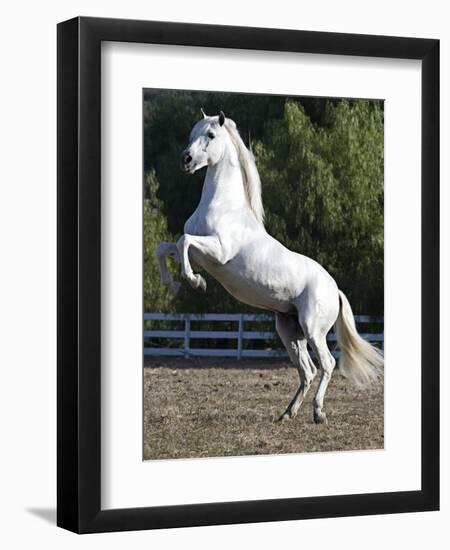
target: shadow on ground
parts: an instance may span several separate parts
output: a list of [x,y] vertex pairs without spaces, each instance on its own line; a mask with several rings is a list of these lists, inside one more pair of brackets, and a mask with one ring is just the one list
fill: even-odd
[[56,525],[56,508],[47,508],[31,507],[26,509],[27,512],[41,519],[46,522],[51,524]]

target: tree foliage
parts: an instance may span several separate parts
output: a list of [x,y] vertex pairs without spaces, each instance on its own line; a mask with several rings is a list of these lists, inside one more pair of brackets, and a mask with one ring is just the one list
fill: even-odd
[[348,295],[356,311],[382,313],[383,306],[383,113],[379,105],[365,101],[352,102],[342,101],[335,105],[328,103],[326,110],[327,125],[321,127],[313,124],[300,104],[287,100],[282,119],[272,120],[267,126],[263,139],[255,144],[254,150],[263,185],[264,201],[267,206],[267,230],[289,248],[313,258],[324,266],[335,278],[339,285]]
[[144,280],[144,307],[145,311],[175,311],[176,307],[162,283],[160,277],[158,264],[155,253],[156,248],[159,243],[166,241],[170,242],[172,237],[167,228],[167,221],[162,211],[162,202],[157,196],[159,184],[153,169],[146,174],[146,182],[147,196],[144,200],[144,227],[143,242],[144,264],[143,276]]
[[[267,231],[289,248],[313,258],[323,265],[335,278],[339,286],[349,297],[356,313],[381,314],[383,310],[383,198],[384,146],[383,103],[378,101],[348,100],[252,95],[243,94],[146,90],[144,97],[144,168],[146,173],[144,211],[145,306],[147,310],[218,312],[247,311],[251,309],[230,297],[217,282],[207,276],[208,289],[206,295],[185,285],[183,294],[178,301],[171,299],[159,280],[159,273],[154,253],[156,245],[163,240],[176,240],[182,232],[184,223],[198,205],[204,174],[203,170],[193,176],[186,175],[180,170],[179,159],[193,125],[200,117],[200,106],[210,115],[222,110],[236,121],[244,141],[251,141],[262,182]],[[179,268],[177,264],[170,268],[179,281]]]

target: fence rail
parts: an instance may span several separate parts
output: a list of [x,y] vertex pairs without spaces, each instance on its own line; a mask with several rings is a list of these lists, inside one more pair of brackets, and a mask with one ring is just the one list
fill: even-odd
[[[250,330],[244,330],[244,324],[248,325],[257,322],[267,322],[274,321],[274,315],[236,314],[187,314],[144,313],[144,356],[191,356],[234,357],[238,359],[250,357],[283,357],[288,355],[284,349],[274,349],[269,345],[264,349],[253,349],[243,343],[260,340],[268,342],[278,339],[278,335],[274,331]],[[383,318],[360,315],[354,317],[358,325],[380,325],[380,332],[365,333],[360,331],[360,335],[365,339],[373,343],[377,343],[384,348]],[[211,348],[191,347],[191,340],[236,340],[236,347],[224,348]],[[234,330],[191,330],[191,322],[230,322],[234,324]],[[183,323],[183,330],[161,329],[145,329],[146,321],[174,322]],[[334,333],[330,333],[327,337],[328,342],[336,342],[336,337]],[[166,341],[166,347],[154,340]],[[332,351],[333,355],[338,356],[340,352]]]

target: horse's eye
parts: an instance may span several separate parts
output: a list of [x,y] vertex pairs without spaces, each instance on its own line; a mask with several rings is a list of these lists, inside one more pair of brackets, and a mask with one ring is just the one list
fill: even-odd
[[207,136],[209,137],[207,138],[213,139],[215,138],[215,134],[211,132],[208,132]]

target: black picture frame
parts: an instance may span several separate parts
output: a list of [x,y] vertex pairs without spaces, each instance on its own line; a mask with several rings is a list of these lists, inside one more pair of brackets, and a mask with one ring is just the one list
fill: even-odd
[[[58,128],[58,265],[57,482],[57,525],[78,533],[84,533],[315,518],[437,510],[439,506],[439,40],[193,24],[78,17],[58,24]],[[101,510],[101,420],[100,411],[101,377],[100,358],[101,348],[100,171],[101,162],[100,131],[101,124],[100,53],[102,41],[129,42],[295,52],[422,60],[422,110],[421,115],[422,149],[421,198],[422,202],[421,333],[422,346],[421,411],[421,491],[414,491],[216,503]]]

